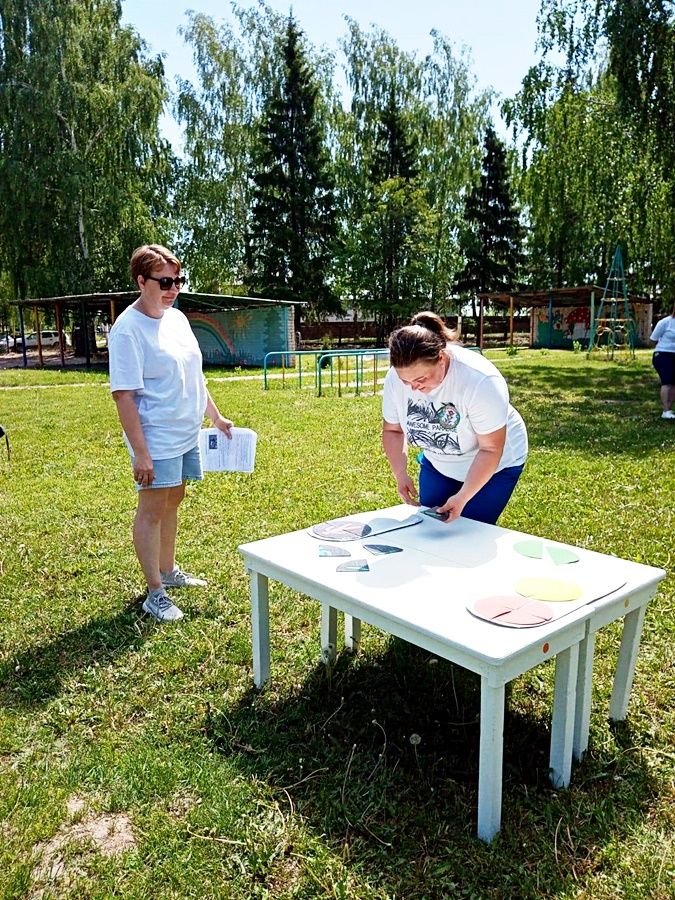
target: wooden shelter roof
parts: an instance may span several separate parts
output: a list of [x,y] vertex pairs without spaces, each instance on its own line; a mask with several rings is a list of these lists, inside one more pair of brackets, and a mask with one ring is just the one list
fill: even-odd
[[[590,304],[592,293],[596,303],[600,302],[605,289],[599,285],[591,284],[582,286],[556,288],[534,291],[494,292],[487,292],[479,294],[479,298],[491,303],[510,306],[511,301],[517,308],[547,306],[551,303],[555,306],[561,306],[573,304],[578,305]],[[630,303],[637,303],[648,304],[652,302],[648,297],[628,293],[628,299]]]
[[[22,307],[36,307],[45,309],[56,306],[79,309],[84,305],[86,309],[94,311],[109,308],[112,300],[118,312],[139,298],[139,291],[108,292],[70,295],[55,297],[31,298],[9,301],[11,305]],[[259,298],[237,295],[214,294],[186,291],[182,291],[178,296],[178,307],[183,310],[215,311],[225,309],[260,308],[275,306],[303,306],[303,302]]]

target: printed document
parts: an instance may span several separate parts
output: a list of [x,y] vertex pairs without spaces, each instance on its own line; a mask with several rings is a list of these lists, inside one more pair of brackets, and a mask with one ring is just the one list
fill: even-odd
[[203,471],[228,471],[253,472],[255,464],[255,458],[257,438],[257,433],[248,428],[232,427],[230,440],[220,429],[213,428],[201,429],[200,434],[200,448]]

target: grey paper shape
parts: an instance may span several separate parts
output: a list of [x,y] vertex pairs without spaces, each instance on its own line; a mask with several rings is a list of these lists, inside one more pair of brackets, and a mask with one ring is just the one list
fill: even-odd
[[378,544],[363,544],[363,547],[375,555],[385,555],[395,553],[402,552],[402,548],[390,545]]
[[319,545],[319,557],[350,557],[351,553],[345,548],[337,546],[331,546]]
[[372,519],[369,526],[371,530],[369,534],[373,536],[391,531],[409,527],[417,524],[423,521],[422,515],[414,513],[403,520],[399,520],[392,518],[381,517]]
[[338,520],[329,521],[312,526],[310,530],[311,536],[324,540],[335,541],[351,541],[360,539],[369,536],[372,530],[370,526],[360,522],[349,520]]
[[369,571],[369,566],[367,560],[363,559],[357,560],[350,560],[337,566],[336,572],[362,572]]

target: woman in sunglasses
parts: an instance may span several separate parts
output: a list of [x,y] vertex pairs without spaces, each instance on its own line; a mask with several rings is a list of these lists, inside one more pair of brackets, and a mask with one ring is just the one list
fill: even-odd
[[459,345],[454,334],[434,312],[421,312],[414,317],[411,324],[391,333],[389,344],[391,368],[385,379],[383,402],[383,447],[397,482],[399,496],[407,503],[417,505],[418,492],[407,471],[407,443],[420,448],[419,502],[424,506],[435,507],[440,518],[451,521],[460,515],[494,525],[508,502],[524,466],[528,449],[527,432],[520,414],[510,405],[507,384],[497,368],[480,354]]
[[148,591],[142,609],[158,621],[179,620],[183,614],[166,593],[166,588],[206,585],[205,581],[183,571],[176,563],[175,556],[178,508],[184,497],[186,481],[203,479],[198,440],[204,414],[230,438],[233,423],[221,416],[205,385],[200,348],[187,319],[173,304],[185,281],[176,255],[160,245],[145,245],[134,250],[130,263],[131,275],[140,292],[138,299],[121,313],[110,330],[109,343],[110,386],[131,458],[133,474],[138,494],[138,505],[133,527],[134,548],[146,580]]

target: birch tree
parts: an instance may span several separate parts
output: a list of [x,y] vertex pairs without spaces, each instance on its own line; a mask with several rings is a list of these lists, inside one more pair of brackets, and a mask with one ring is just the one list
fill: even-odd
[[17,297],[128,287],[127,260],[134,245],[167,235],[169,151],[159,136],[158,122],[166,95],[161,61],[146,59],[141,41],[131,28],[121,27],[121,5],[113,0],[0,0],[0,251]]

